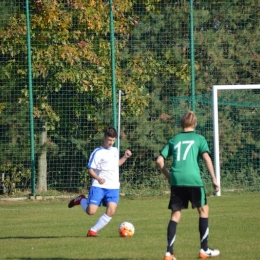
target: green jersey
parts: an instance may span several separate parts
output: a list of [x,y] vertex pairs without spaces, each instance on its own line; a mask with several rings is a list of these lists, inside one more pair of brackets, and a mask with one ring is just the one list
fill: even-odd
[[202,187],[203,184],[200,173],[199,164],[199,160],[204,152],[210,152],[208,146],[206,139],[201,135],[197,134],[193,131],[189,132],[182,132],[173,137],[166,145],[161,152],[161,155],[166,159],[171,156],[173,156],[173,161],[171,167],[171,186],[179,186]]

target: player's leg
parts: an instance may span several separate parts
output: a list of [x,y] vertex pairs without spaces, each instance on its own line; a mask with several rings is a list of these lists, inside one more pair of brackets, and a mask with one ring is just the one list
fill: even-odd
[[200,187],[196,188],[192,188],[191,197],[192,208],[197,208],[199,215],[199,226],[200,242],[200,246],[199,257],[202,258],[208,258],[217,256],[220,252],[216,249],[209,249],[208,244],[209,227],[208,222],[209,211],[209,207],[207,204],[207,200],[205,191],[203,187]]
[[97,237],[97,232],[103,228],[111,221],[112,217],[115,213],[119,199],[119,189],[104,189],[104,192],[103,205],[107,207],[106,210],[106,212],[101,216],[93,227],[92,226],[88,233],[88,236],[95,236],[90,234],[90,233],[95,234],[95,232]]
[[172,210],[171,217],[171,218],[168,224],[167,231],[167,247],[166,252],[164,258],[164,260],[170,260],[175,259],[174,256],[174,250],[173,250],[176,237],[177,225],[180,220],[181,216],[181,210],[184,209],[188,207],[188,197],[186,194],[186,189],[181,187],[171,187],[171,196],[168,208]]
[[205,205],[197,208],[199,215],[199,224],[200,242],[200,247],[204,250],[206,251],[208,248],[208,236],[209,232],[208,221],[208,217],[209,209],[208,205]]
[[94,234],[96,233],[95,237],[96,235],[97,237],[97,232],[106,226],[111,220],[117,206],[117,204],[112,202],[111,202],[109,203],[108,204],[107,209],[105,213],[101,216],[93,227],[91,227],[90,232],[89,230],[88,236],[94,236],[89,234],[91,233]]
[[103,198],[104,194],[103,189],[98,187],[91,186],[89,191],[88,198],[85,198],[85,197],[80,200],[80,204],[84,212],[85,212],[89,215],[94,215],[98,209],[99,206]]
[[200,248],[204,250],[205,252],[208,248],[208,236],[209,232],[208,221],[209,208],[207,204],[207,200],[204,188],[202,187],[197,187],[195,188],[191,188],[191,199],[192,207],[194,208],[196,207],[199,214],[199,223],[200,243]]
[[71,208],[75,206],[80,205],[81,200],[87,197],[84,196],[86,195],[81,194],[83,195],[80,195],[77,197],[73,199],[69,202],[68,207]]
[[106,215],[112,218],[112,217],[115,213],[116,212],[117,204],[116,202],[108,202],[107,204]]
[[171,216],[171,218],[168,224],[167,231],[167,245],[166,252],[164,258],[164,260],[170,260],[175,259],[174,257],[174,253],[173,248],[176,237],[177,225],[181,217],[181,211],[179,210],[177,211],[172,211]]
[[[104,189],[97,187],[91,186],[90,190],[89,191],[88,198],[86,199],[82,199],[81,202],[81,206],[84,212],[85,212],[89,215],[94,215],[97,211],[101,203],[104,196]],[[95,237],[98,235],[96,230],[92,228],[89,230],[88,231],[87,236],[90,237]]]

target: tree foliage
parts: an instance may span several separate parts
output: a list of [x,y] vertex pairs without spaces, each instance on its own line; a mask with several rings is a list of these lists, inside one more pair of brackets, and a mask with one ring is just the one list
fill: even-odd
[[[85,162],[93,148],[100,143],[101,129],[113,121],[111,74],[110,11],[109,1],[97,0],[38,0],[30,2],[31,50],[32,61],[33,93],[36,152],[40,158],[41,151],[47,151],[49,187],[57,188],[66,183],[65,188],[77,187],[82,184]],[[130,167],[133,172],[140,170],[145,173],[154,171],[154,158],[165,141],[174,133],[179,114],[190,107],[191,101],[172,102],[191,95],[190,80],[190,11],[189,1],[172,0],[141,1],[133,0],[115,0],[113,5],[116,77],[116,87],[124,92],[122,100],[122,148],[131,148],[134,152]],[[196,94],[201,95],[209,93],[213,84],[247,84],[259,82],[259,14],[258,9],[259,1],[248,0],[218,1],[196,0],[194,4],[194,23]],[[0,1],[1,22],[0,27],[0,84],[1,90],[0,111],[2,139],[1,148],[1,168],[4,174],[23,176],[26,184],[30,171],[30,140],[28,108],[29,104],[26,15],[24,1],[12,1]],[[220,147],[234,157],[236,152],[241,152],[238,146],[234,152],[228,144],[231,133],[235,134],[244,148],[257,149],[254,145],[257,135],[252,133],[245,143],[243,123],[239,122],[236,129],[227,123],[223,132],[223,137],[228,146]],[[212,127],[211,109],[206,109],[204,103],[196,103],[201,124],[200,131],[204,132],[206,127]],[[243,115],[243,110],[230,107],[223,112],[223,116],[230,117],[234,111],[239,115]],[[48,132],[46,144],[37,143],[43,126]],[[238,100],[242,101],[241,96],[235,96]],[[259,156],[257,151],[254,156]],[[154,176],[150,176],[152,182]]]

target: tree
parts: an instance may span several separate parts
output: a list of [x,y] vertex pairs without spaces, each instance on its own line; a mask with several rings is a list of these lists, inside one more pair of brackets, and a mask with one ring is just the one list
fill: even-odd
[[206,90],[211,86],[215,84],[249,84],[259,82],[259,73],[255,73],[259,70],[259,44],[256,42],[259,35],[259,13],[257,9],[260,1],[247,0],[243,1],[212,1],[214,2],[201,1],[195,2],[195,11],[196,15],[195,24],[196,59],[201,69],[197,72],[197,89]]
[[30,151],[28,143],[29,138],[28,125],[28,107],[24,104],[20,103],[19,99],[21,95],[21,86],[26,84],[24,77],[19,69],[23,68],[17,60],[25,58],[21,50],[25,50],[25,37],[24,25],[17,26],[18,22],[16,18],[13,14],[20,11],[21,6],[12,1],[1,1],[0,6],[0,17],[1,21],[0,26],[0,51],[1,49],[0,60],[1,64],[0,69],[0,84],[1,92],[0,105],[0,121],[1,143],[0,141],[1,164],[0,168],[2,176],[2,193],[12,193],[19,187],[24,187],[28,186],[28,177],[30,174]]
[[[80,187],[84,178],[85,161],[94,147],[99,144],[101,132],[104,126],[112,123],[111,59],[110,52],[109,1],[61,0],[39,0],[31,2],[30,8],[32,65],[33,79],[35,134],[37,157],[38,181],[37,186],[40,191],[44,191],[48,180],[47,186],[54,188],[64,187],[68,189]],[[151,161],[159,146],[172,132],[170,128],[180,113],[190,107],[190,54],[189,1],[181,0],[168,1],[160,0],[154,1],[116,0],[113,6],[115,33],[116,75],[117,88],[126,94],[123,99],[122,122],[123,148],[130,144],[141,149],[143,157],[138,157],[133,164],[134,170],[150,168]],[[257,39],[259,32],[259,14],[257,10],[258,2],[253,0],[233,1],[194,1],[195,31],[196,95],[208,95],[213,84],[229,84],[259,82],[259,45]],[[0,46],[0,75],[1,95],[0,106],[1,130],[4,142],[0,144],[1,149],[2,171],[6,175],[28,176],[30,169],[29,155],[27,50],[26,45],[26,20],[24,2],[6,1],[1,3]],[[203,122],[201,130],[212,121],[210,111],[203,102],[196,101],[196,109]],[[242,139],[242,124],[234,133]],[[233,113],[233,107],[226,111],[226,117]],[[232,126],[226,125],[228,132],[232,130]],[[135,138],[143,132],[141,140]],[[172,101],[186,98],[186,101]],[[244,111],[239,109],[238,115]],[[156,142],[153,136],[158,136]],[[253,145],[248,142],[245,146]],[[41,180],[42,172],[45,177]],[[238,94],[236,98],[241,99]]]
[[[49,135],[45,137],[46,143],[37,145],[38,157],[43,158],[47,148],[51,154],[55,154],[61,145],[53,142],[58,141],[68,142],[69,146],[74,146],[71,140],[75,138],[78,142],[91,138],[92,134],[86,133],[85,129],[90,128],[96,131],[100,131],[106,122],[97,122],[96,113],[107,110],[107,106],[111,106],[111,83],[109,25],[109,3],[104,1],[85,1],[81,0],[61,1],[54,1],[39,0],[31,3],[31,44],[33,71],[34,111],[36,133],[44,126]],[[14,78],[15,89],[19,95],[11,104],[15,106],[19,102],[25,109],[28,105],[26,32],[24,9],[20,9],[16,2],[12,1],[14,8],[12,15],[8,16],[1,30],[1,56],[3,75]],[[126,14],[131,8],[131,1],[118,1],[114,7],[114,14],[116,22],[116,27],[115,31],[118,37],[122,39],[120,44],[123,45],[132,25],[131,21]],[[128,101],[129,105],[129,111],[135,111],[135,107],[145,106],[147,102],[145,96],[140,96],[140,89],[135,89],[136,84],[123,86],[123,91],[131,93],[131,97]],[[40,172],[46,171],[46,161],[41,165],[42,160],[40,158],[38,168]],[[119,82],[123,76],[119,71],[117,75]],[[4,112],[6,103],[0,104]],[[43,186],[38,182],[39,192]],[[7,80],[3,85],[10,85]],[[86,151],[81,156],[86,156]],[[43,179],[39,175],[39,181]]]

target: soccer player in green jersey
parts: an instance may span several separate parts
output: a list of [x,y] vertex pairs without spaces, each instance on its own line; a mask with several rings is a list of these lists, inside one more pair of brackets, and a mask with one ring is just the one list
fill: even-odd
[[[207,204],[207,199],[200,173],[198,161],[202,157],[211,176],[212,183],[215,192],[219,191],[219,185],[216,180],[213,165],[209,153],[210,153],[206,139],[201,135],[195,133],[195,128],[197,124],[196,116],[193,111],[189,111],[181,117],[180,123],[183,130],[182,132],[172,137],[164,147],[157,159],[157,164],[163,174],[164,174],[171,186],[171,195],[168,208],[172,211],[167,230],[167,249],[163,260],[171,260],[175,259],[173,250],[176,234],[177,225],[181,217],[181,209],[187,209],[189,201],[191,202],[193,208],[197,208],[199,215],[199,222],[200,244],[199,257],[204,259],[218,256],[221,253],[216,249],[210,249],[208,246],[208,239],[209,229],[208,225],[209,207]],[[170,172],[165,166],[165,160],[172,155],[173,159]]]

